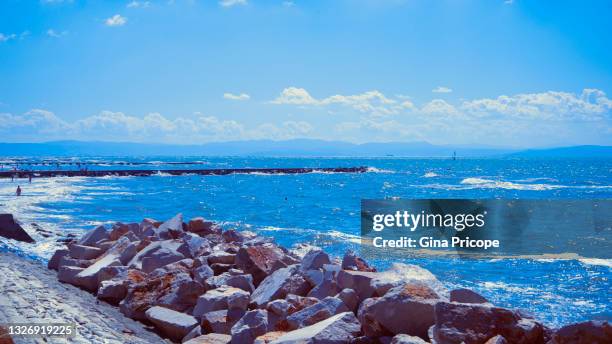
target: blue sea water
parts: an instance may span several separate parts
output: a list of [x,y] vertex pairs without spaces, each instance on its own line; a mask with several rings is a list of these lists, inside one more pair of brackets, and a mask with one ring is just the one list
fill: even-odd
[[[313,173],[294,175],[237,174],[222,176],[183,175],[171,176],[162,173],[149,177],[112,177],[94,178],[68,177],[35,179],[31,185],[25,180],[0,180],[0,212],[11,212],[30,229],[33,222],[52,231],[78,234],[104,223],[139,221],[146,217],[164,220],[181,211],[186,218],[200,216],[220,222],[226,227],[252,231],[275,238],[276,242],[287,247],[301,242],[324,248],[333,255],[341,257],[347,248],[359,250],[360,216],[360,200],[366,198],[455,198],[612,199],[612,159],[471,159],[347,158],[223,158],[193,157],[81,158],[72,160],[87,161],[88,169],[137,169],[299,167],[334,167],[369,166],[369,173]],[[590,319],[612,319],[611,285],[612,260],[583,256],[560,255],[538,259],[463,259],[434,257],[401,259],[405,263],[417,264],[429,270],[449,287],[467,287],[478,291],[497,305],[523,309],[552,326]],[[0,240],[0,249],[16,251],[33,258],[44,260],[58,247],[54,237],[38,237],[35,246]],[[398,259],[381,259],[370,263],[383,270]],[[57,169],[55,165],[29,166],[24,162],[20,168]],[[17,183],[23,187],[23,197],[13,197]],[[598,240],[612,249],[611,243],[601,236],[588,239]],[[76,165],[59,165],[65,169],[76,169]],[[174,162],[198,162],[178,165]]]

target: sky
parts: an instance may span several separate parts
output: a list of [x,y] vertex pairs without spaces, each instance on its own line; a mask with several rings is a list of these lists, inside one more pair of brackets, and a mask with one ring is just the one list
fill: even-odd
[[612,2],[497,0],[470,1],[364,0],[307,1],[291,0],[181,0],[167,1],[4,0],[0,2],[0,142],[39,142],[70,139],[190,144],[234,140],[311,138],[354,142],[425,141],[435,144],[524,147],[541,147],[586,144],[612,145]]

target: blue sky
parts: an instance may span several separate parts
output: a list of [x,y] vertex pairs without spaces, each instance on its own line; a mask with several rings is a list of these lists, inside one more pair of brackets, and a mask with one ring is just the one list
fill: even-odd
[[583,144],[612,144],[612,17],[611,1],[555,1],[440,1],[388,0],[304,1],[241,0],[109,1],[53,0],[31,1],[7,0],[0,2],[0,142],[33,142],[63,139],[187,143],[249,139],[286,139],[302,137],[364,142],[383,141],[426,141],[438,144],[470,144],[524,147]]

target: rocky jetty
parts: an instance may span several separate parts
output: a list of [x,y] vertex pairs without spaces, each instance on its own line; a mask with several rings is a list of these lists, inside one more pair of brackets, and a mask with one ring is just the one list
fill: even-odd
[[154,327],[160,335],[172,341],[186,343],[256,343],[260,344],[319,343],[407,343],[469,344],[500,343],[538,344],[542,343],[612,343],[612,330],[606,321],[572,324],[555,331],[516,310],[497,307],[475,292],[465,289],[449,291],[428,271],[414,265],[394,264],[390,270],[379,272],[351,251],[341,259],[334,259],[320,249],[302,250],[289,250],[253,233],[222,229],[215,223],[197,217],[185,223],[179,214],[164,223],[147,218],[140,223],[117,223],[110,228],[99,226],[81,238],[68,243],[67,248],[56,251],[47,266],[58,271],[58,279],[96,294],[98,299],[117,306],[124,315]]

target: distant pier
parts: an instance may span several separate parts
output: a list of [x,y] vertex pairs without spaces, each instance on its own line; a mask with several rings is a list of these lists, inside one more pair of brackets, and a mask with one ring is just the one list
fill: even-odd
[[61,177],[94,177],[117,176],[140,176],[145,177],[160,174],[164,174],[176,176],[191,174],[198,175],[220,175],[243,174],[300,174],[321,172],[326,173],[363,173],[368,171],[367,167],[363,166],[359,167],[316,168],[236,168],[214,169],[178,169],[114,170],[32,170],[0,171],[0,178],[27,178],[31,177],[36,178]]

